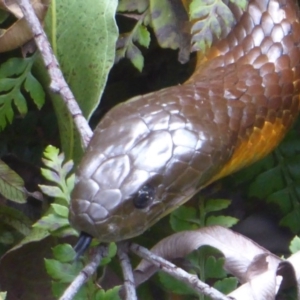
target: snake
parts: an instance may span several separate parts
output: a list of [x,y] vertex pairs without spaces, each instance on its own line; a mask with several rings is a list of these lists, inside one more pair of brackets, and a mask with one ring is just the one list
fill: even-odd
[[277,146],[286,134],[296,119],[299,111],[300,71],[300,39],[299,8],[296,0],[250,0],[245,11],[233,3],[229,3],[229,8],[237,22],[225,37],[214,42],[208,51],[200,55],[193,73],[186,82],[133,98],[112,108],[100,121],[96,127],[93,136],[76,172],[76,182],[71,197],[69,216],[70,224],[81,233],[75,250],[82,252],[88,245],[93,237],[105,243],[122,241],[140,235],[157,221],[183,204],[206,186],[263,158]]

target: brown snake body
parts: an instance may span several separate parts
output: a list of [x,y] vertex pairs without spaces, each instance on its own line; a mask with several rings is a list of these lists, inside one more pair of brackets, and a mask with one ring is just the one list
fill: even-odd
[[140,234],[165,215],[182,204],[210,183],[250,164],[265,156],[276,147],[296,119],[299,109],[300,73],[300,38],[299,9],[295,0],[251,0],[245,13],[231,3],[230,7],[237,21],[236,25],[224,39],[215,43],[206,55],[198,62],[196,70],[189,80],[182,85],[163,89],[159,91],[136,97],[112,109],[98,124],[91,142],[77,172],[77,182],[72,195],[70,210],[70,222],[77,229],[106,242],[123,240]]

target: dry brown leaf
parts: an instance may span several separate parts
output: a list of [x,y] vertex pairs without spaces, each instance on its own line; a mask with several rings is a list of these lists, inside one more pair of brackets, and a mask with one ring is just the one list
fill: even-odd
[[[10,51],[17,48],[21,46],[27,42],[33,37],[31,31],[28,26],[26,21],[23,17],[23,15],[19,7],[16,3],[16,1],[10,0],[11,1],[0,0],[0,8],[8,11],[14,15],[18,20],[12,25],[7,29],[0,29],[0,53]],[[31,3],[35,12],[41,23],[44,19],[48,8],[49,0],[32,0]]]

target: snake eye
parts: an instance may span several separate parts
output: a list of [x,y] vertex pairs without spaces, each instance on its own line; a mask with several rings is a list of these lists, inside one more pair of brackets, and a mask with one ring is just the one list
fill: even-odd
[[141,209],[145,208],[150,205],[153,201],[155,196],[155,189],[150,185],[146,184],[139,190],[136,196],[133,200],[134,206],[139,209]]

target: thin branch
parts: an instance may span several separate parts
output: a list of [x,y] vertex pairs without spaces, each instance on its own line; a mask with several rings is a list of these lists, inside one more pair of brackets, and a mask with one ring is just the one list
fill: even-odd
[[16,0],[20,7],[31,31],[32,31],[35,41],[43,59],[45,65],[48,71],[51,80],[50,89],[55,93],[60,94],[68,109],[80,134],[82,145],[86,148],[91,138],[93,133],[86,120],[82,114],[82,112],[76,101],[72,92],[68,86],[59,67],[59,65],[44,31],[31,5],[28,0]]
[[131,244],[129,247],[132,252],[150,262],[164,272],[181,281],[184,282],[198,293],[203,294],[210,297],[214,300],[232,300],[232,298],[228,297],[212,287],[203,282],[199,280],[197,276],[188,273],[182,269],[176,266],[170,262],[156,255],[150,251],[143,247],[136,244]]
[[126,252],[124,245],[120,244],[118,244],[118,254],[120,261],[123,273],[124,281],[124,287],[126,295],[126,299],[131,300],[137,300],[137,296],[136,294],[134,278],[131,263],[129,258]]
[[59,300],[72,300],[74,297],[78,292],[81,287],[96,271],[96,270],[100,263],[102,258],[103,257],[107,255],[107,247],[100,245],[95,249],[90,261],[80,272],[65,291],[63,295],[61,296]]

